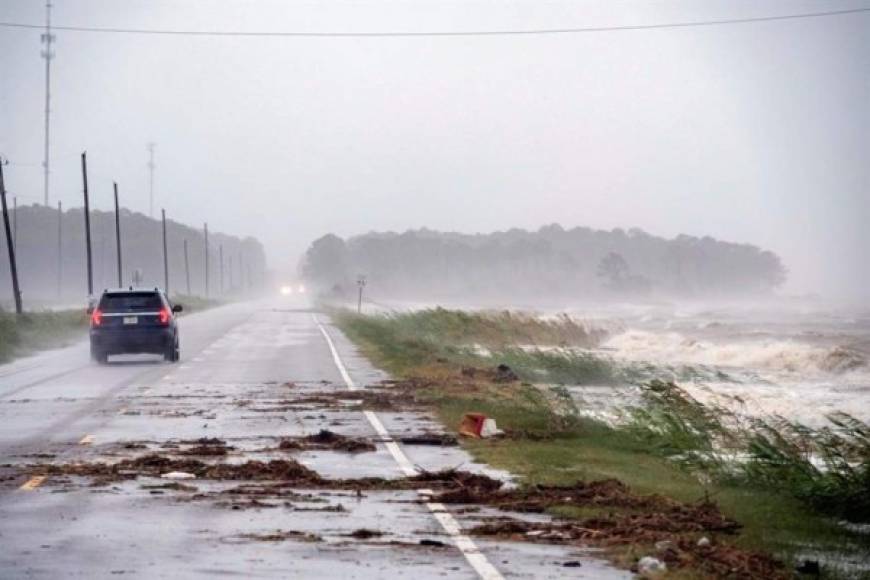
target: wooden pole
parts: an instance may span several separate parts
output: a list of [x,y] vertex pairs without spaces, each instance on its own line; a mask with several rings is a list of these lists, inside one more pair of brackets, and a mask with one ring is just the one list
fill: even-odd
[[165,209],[161,209],[162,225],[162,239],[163,247],[164,269],[164,289],[167,296],[170,294],[169,278],[168,256],[167,245],[166,216]]
[[9,260],[13,289],[13,295],[15,304],[16,314],[21,315],[23,311],[19,285],[14,243],[13,242],[9,218],[6,196],[5,184],[3,174],[3,162],[0,158],[0,198],[2,198],[2,209]]
[[183,248],[184,246],[184,258],[186,278],[186,287],[187,295],[190,296],[191,294],[190,277],[187,239],[184,239]]
[[93,267],[92,256],[91,235],[89,207],[87,171],[86,152],[81,153],[81,160],[83,180],[84,210],[86,248],[86,254],[88,294],[89,301],[93,299]]
[[122,253],[120,226],[120,218],[118,192],[117,183],[113,181],[115,213],[115,230],[116,238],[117,260],[117,268],[118,286],[119,288],[123,287]]

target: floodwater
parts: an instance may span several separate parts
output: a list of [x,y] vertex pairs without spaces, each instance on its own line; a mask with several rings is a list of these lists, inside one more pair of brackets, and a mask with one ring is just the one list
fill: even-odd
[[596,352],[626,366],[641,363],[651,365],[650,377],[658,374],[664,379],[672,378],[699,400],[720,403],[751,415],[779,415],[813,425],[824,424],[826,414],[843,411],[865,421],[870,420],[870,312],[860,313],[824,309],[739,307],[681,309],[667,306],[651,306],[598,311],[574,310],[571,315],[610,330],[611,335]]

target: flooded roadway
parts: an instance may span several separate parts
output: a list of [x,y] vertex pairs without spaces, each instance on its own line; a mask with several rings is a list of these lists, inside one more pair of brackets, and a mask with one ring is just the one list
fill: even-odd
[[[475,462],[458,447],[399,444],[392,438],[440,431],[441,427],[419,410],[395,408],[371,411],[350,398],[328,405],[312,403],[331,391],[365,388],[387,378],[364,359],[323,314],[313,315],[302,302],[236,304],[182,318],[182,362],[172,365],[146,357],[121,357],[102,367],[88,362],[85,343],[0,366],[0,566],[3,578],[112,577],[379,578],[396,576],[468,578],[628,578],[589,551],[572,546],[486,540],[468,537],[463,530],[507,514],[479,506],[441,506],[414,489],[297,489],[279,496],[241,497],[229,494],[239,483],[197,477],[174,487],[155,475],[131,474],[109,482],[64,475],[31,478],[34,464],[112,463],[153,453],[176,457],[190,448],[183,443],[209,438],[225,441],[228,455],[201,461],[235,463],[291,458],[325,478],[400,478],[416,472],[453,468],[510,478]],[[375,442],[375,450],[356,453],[327,449],[278,450],[275,445],[283,439],[313,435],[323,430]]]

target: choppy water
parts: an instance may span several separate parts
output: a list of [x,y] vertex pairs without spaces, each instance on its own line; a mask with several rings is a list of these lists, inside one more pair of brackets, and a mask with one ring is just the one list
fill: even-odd
[[688,366],[699,369],[698,377],[676,381],[700,400],[721,402],[751,414],[777,414],[815,425],[822,424],[827,413],[843,411],[870,422],[870,314],[818,309],[754,308],[684,309],[656,306],[572,311],[572,315],[611,329],[611,337],[601,345],[601,351],[619,362],[634,363],[641,362],[660,367]]

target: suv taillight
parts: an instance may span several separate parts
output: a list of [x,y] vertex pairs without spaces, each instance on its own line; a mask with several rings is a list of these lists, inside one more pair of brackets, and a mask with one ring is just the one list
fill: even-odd
[[160,324],[168,325],[171,316],[170,309],[163,307],[159,312],[158,317]]
[[92,326],[100,326],[102,322],[102,312],[96,307],[91,314],[91,322]]

